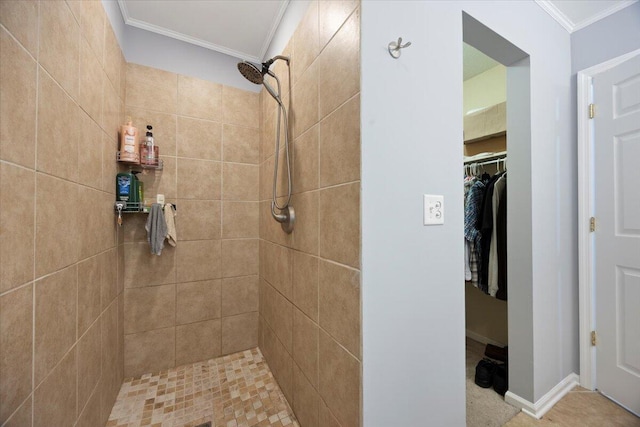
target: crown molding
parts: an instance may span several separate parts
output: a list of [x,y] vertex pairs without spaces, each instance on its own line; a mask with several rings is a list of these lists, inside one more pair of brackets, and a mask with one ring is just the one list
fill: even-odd
[[614,3],[608,8],[582,21],[575,23],[555,6],[554,2],[549,0],[534,0],[538,5],[553,18],[567,31],[571,33],[588,26],[637,2],[639,0],[625,0]]

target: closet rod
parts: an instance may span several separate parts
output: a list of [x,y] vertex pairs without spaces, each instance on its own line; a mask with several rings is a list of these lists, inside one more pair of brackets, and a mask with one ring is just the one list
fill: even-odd
[[505,155],[504,157],[492,160],[478,162],[476,161],[471,161],[463,163],[466,165],[474,165],[483,166],[493,164],[504,163],[502,162],[508,158]]

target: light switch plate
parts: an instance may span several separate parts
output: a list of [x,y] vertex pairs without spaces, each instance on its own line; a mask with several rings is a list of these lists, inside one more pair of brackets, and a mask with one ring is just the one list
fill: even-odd
[[444,195],[428,195],[424,194],[424,225],[439,225],[444,224]]

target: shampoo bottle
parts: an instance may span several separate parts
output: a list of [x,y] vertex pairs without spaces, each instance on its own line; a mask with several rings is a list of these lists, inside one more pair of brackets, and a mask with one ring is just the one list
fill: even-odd
[[127,123],[121,127],[120,156],[120,161],[125,162],[139,164],[140,162],[138,135],[138,130],[133,126],[130,118],[128,118]]

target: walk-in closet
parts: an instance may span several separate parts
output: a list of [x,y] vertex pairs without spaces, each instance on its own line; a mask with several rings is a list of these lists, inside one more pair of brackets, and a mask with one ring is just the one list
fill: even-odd
[[474,48],[464,44],[464,81],[463,85],[464,107],[464,155],[463,166],[464,210],[464,255],[466,351],[467,395],[467,425],[500,425],[516,413],[517,409],[504,402],[504,395],[508,388],[508,318],[507,314],[508,298],[507,267],[507,176],[508,160],[506,122],[507,107],[506,98],[506,68]]

